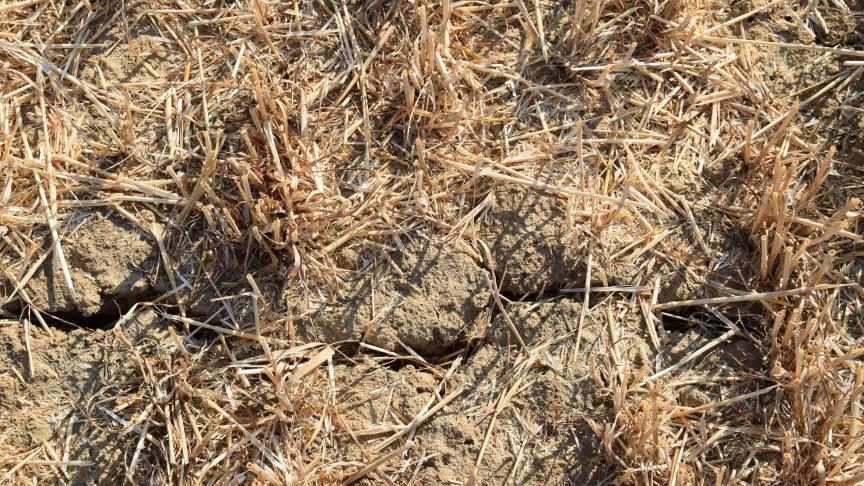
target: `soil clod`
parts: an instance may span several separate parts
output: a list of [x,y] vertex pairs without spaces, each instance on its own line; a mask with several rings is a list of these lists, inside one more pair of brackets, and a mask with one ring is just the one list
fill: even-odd
[[298,322],[299,331],[310,340],[333,343],[348,340],[360,341],[401,354],[408,352],[407,347],[422,355],[435,356],[454,349],[460,343],[477,333],[489,300],[489,286],[486,272],[467,254],[428,243],[415,242],[409,245],[405,253],[397,256],[392,262],[399,270],[386,269],[390,275],[382,279],[373,273],[354,283],[346,296],[323,306]]

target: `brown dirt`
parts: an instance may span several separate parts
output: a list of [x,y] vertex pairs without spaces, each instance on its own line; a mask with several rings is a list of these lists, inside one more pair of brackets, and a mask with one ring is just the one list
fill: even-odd
[[350,340],[357,340],[400,353],[407,351],[400,343],[423,355],[437,355],[456,348],[458,344],[480,333],[489,297],[489,286],[486,272],[467,254],[426,243],[415,242],[394,256],[391,264],[385,265],[386,273],[392,276],[382,278],[374,270],[356,281],[342,298],[311,311],[297,324],[299,334],[307,340],[332,343]]
[[[166,228],[168,253],[178,280],[172,289],[156,239],[144,228],[173,219],[184,205],[141,203],[136,224],[113,210],[65,210],[61,238],[76,295],[70,293],[55,254],[50,256],[23,288],[32,305],[17,297],[1,308],[0,371],[0,478],[26,454],[62,451],[87,466],[26,466],[7,478],[14,484],[34,484],[37,476],[68,484],[174,483],[189,466],[224,472],[230,482],[280,483],[253,468],[261,450],[304,445],[283,455],[318,476],[305,481],[334,484],[405,442],[401,440],[379,451],[376,445],[456,389],[462,393],[409,434],[411,448],[360,480],[371,485],[397,474],[401,484],[642,484],[666,477],[693,426],[713,441],[718,430],[741,435],[706,452],[705,470],[681,472],[679,484],[723,482],[728,455],[751,455],[753,431],[723,418],[787,414],[748,400],[715,410],[711,405],[764,388],[786,357],[767,347],[755,302],[721,309],[744,330],[660,381],[642,383],[652,373],[677,363],[728,329],[702,306],[673,309],[657,324],[658,343],[648,336],[658,315],[645,305],[657,283],[657,303],[775,289],[776,281],[756,278],[758,243],[750,234],[752,193],[764,190],[753,174],[763,170],[731,159],[702,173],[681,166],[651,201],[667,207],[663,214],[625,210],[605,223],[613,208],[512,184],[495,185],[489,206],[465,226],[450,225],[489,190],[488,180],[466,189],[474,175],[431,171],[433,148],[384,142],[359,154],[356,135],[324,135],[330,125],[357,116],[356,133],[367,129],[368,107],[353,96],[310,115],[343,89],[336,81],[351,78],[341,46],[327,46],[313,33],[308,45],[290,36],[339,24],[307,25],[300,11],[291,23],[270,23],[280,5],[262,3],[237,23],[253,22],[237,44],[219,38],[224,20],[195,27],[187,45],[174,41],[185,19],[156,23],[151,2],[124,2],[122,16],[110,8],[97,43],[71,65],[70,75],[116,96],[131,96],[134,124],[121,112],[103,118],[88,101],[68,107],[73,158],[92,158],[96,167],[139,180],[160,179],[186,201],[200,182],[204,193],[182,225]],[[448,103],[518,91],[512,74],[505,83],[486,71],[452,71],[446,79],[406,64],[361,85],[377,97],[372,124],[399,125],[420,143],[442,128],[456,147],[461,130],[504,138],[513,121],[524,131],[565,124],[584,115],[595,139],[616,135],[625,115],[643,100],[614,100],[615,84],[655,82],[631,70],[569,73],[560,58],[539,69],[528,59],[517,62],[520,98],[501,113],[472,114]],[[848,68],[841,58],[795,48],[751,48],[753,81],[792,99],[805,98]],[[864,75],[802,108],[800,136],[815,132],[841,149],[841,164],[853,165],[864,152],[864,112],[859,107]],[[818,2],[827,28],[816,25],[814,35],[775,12],[759,14],[736,28],[750,39],[860,48],[862,2],[855,0],[850,15],[828,2]],[[448,56],[490,60],[487,71],[527,52],[538,59],[534,25],[512,23],[499,36],[452,29]],[[610,194],[641,178],[659,177],[675,152],[664,146],[653,167],[630,167],[641,145],[630,142],[608,153],[590,147],[598,194]],[[0,303],[50,242],[50,236],[16,228],[14,242],[29,250],[0,274]],[[782,463],[798,456],[774,442],[741,461],[755,483],[778,476]],[[303,382],[318,388],[304,396],[290,380],[309,354],[278,358],[311,341],[337,351]],[[860,339],[863,314],[835,292],[819,319],[846,305],[836,323],[844,339]],[[224,129],[229,141],[217,160],[221,177],[204,178],[203,138]],[[832,170],[821,198],[860,197],[861,186]],[[279,58],[270,69],[256,44],[273,41],[298,47],[299,63]],[[583,309],[582,293],[557,293],[584,285],[591,260],[591,286],[646,286],[644,292],[594,292]],[[357,233],[374,235],[332,251],[317,251],[364,219],[375,222]],[[620,130],[639,140],[666,131],[673,117],[647,123]],[[760,5],[749,1],[697,13],[721,22]],[[339,38],[358,55],[368,56],[378,33],[355,29],[360,39]],[[666,24],[638,31],[633,47],[643,50],[670,33]],[[843,275],[864,277],[858,242],[839,263]],[[218,55],[206,61],[209,95],[193,52],[216,38]],[[404,204],[412,194],[409,221],[374,220],[375,212]],[[559,95],[536,103],[537,113],[518,113],[544,83],[560,87]],[[704,108],[670,97],[667,107],[677,123]],[[266,164],[273,125],[287,177]],[[197,445],[192,458],[173,458],[180,430]],[[404,55],[411,39],[377,53],[389,62]],[[313,440],[335,436],[333,454],[318,456]],[[671,191],[691,201],[696,228],[673,199]],[[707,66],[705,73],[679,71],[693,86],[717,73]],[[556,48],[566,45],[562,22],[547,33]],[[808,205],[795,214],[823,222],[828,216]],[[250,449],[249,464],[230,464],[235,448]],[[818,235],[792,227],[791,247]],[[464,79],[471,89],[449,99],[441,94]],[[430,120],[421,138],[404,114]],[[388,161],[372,185],[369,158]],[[188,129],[167,153],[168,129]],[[583,112],[556,108],[574,99],[590,104]],[[459,195],[462,206],[439,207],[449,190]],[[51,334],[40,328],[30,308],[46,313]],[[95,184],[87,190],[96,198],[120,188]],[[296,181],[295,168],[314,168],[314,180]],[[670,416],[690,407],[708,407],[703,416]],[[257,98],[250,85],[260,82],[278,88]],[[416,107],[402,101],[404,86],[415,86]],[[818,361],[793,365],[814,371],[826,365],[820,348]],[[619,62],[624,52],[612,52],[589,63]],[[801,453],[801,461],[822,461],[828,451]],[[668,229],[670,233],[645,252],[642,244]],[[570,18],[557,11],[546,16],[547,26]],[[524,171],[557,185],[546,169]],[[142,453],[133,479],[126,475],[137,451]],[[248,184],[254,204],[233,193]],[[491,295],[492,278],[498,278],[501,306]],[[417,220],[447,235],[440,243]],[[451,24],[474,14],[463,4]],[[306,115],[315,135],[301,134],[301,121]],[[339,179],[338,192],[325,193],[329,178]],[[312,93],[318,99],[301,109],[299,99]],[[255,336],[260,319],[266,323],[266,339]],[[47,90],[49,105],[67,95]],[[130,139],[115,143],[129,121]],[[504,159],[496,147],[482,157]],[[819,470],[815,464],[794,463],[801,470]],[[498,119],[472,126],[472,117]],[[796,384],[778,379],[778,392]],[[678,82],[657,69],[662,83]],[[431,19],[442,9],[426,4]],[[619,12],[604,13],[611,26]],[[328,286],[305,287],[317,278]]]
[[492,256],[493,270],[502,277],[500,284],[501,291],[521,294],[536,293],[572,286],[584,287],[586,247],[580,240],[580,235],[567,225],[568,220],[564,203],[560,198],[530,189],[507,186],[496,189],[494,199],[483,226],[482,236],[488,244]]
[[[755,61],[761,69],[759,74],[774,92],[786,94],[790,104],[793,99],[807,99],[839,75],[851,73],[855,68],[843,66],[843,58],[835,56],[826,56],[818,52],[798,49],[764,47],[754,51]],[[853,47],[860,43],[862,20],[861,13],[864,8],[864,2],[853,0],[844,3],[850,9],[846,12],[837,5],[827,5],[821,15],[824,22],[812,22],[812,30],[803,29],[788,16],[760,13],[744,24],[744,31],[749,38],[778,42],[789,42],[821,46]],[[860,150],[864,141],[864,113],[856,108],[859,103],[856,99],[864,87],[864,76],[859,75],[842,89],[831,89],[801,109],[808,121],[818,122],[822,133],[843,153],[853,154]],[[734,11],[747,7],[748,2],[741,2]]]
[[[464,387],[465,393],[418,431],[416,439],[420,457],[428,457],[415,476],[416,484],[446,484],[452,481],[465,481],[472,470],[488,432],[489,436],[477,478],[485,484],[502,484],[509,480],[521,484],[538,485],[563,481],[567,484],[593,484],[609,477],[605,465],[597,459],[602,446],[590,423],[610,412],[609,397],[600,391],[589,369],[596,363],[605,360],[600,342],[609,340],[608,316],[602,307],[587,311],[582,330],[580,352],[575,351],[575,330],[582,306],[568,298],[537,303],[509,305],[507,312],[523,339],[537,354],[527,362],[517,358],[518,346],[509,341],[509,328],[502,314],[493,320],[487,336],[456,371],[449,382],[449,389]],[[360,437],[360,446],[377,438],[369,424],[404,422],[415,416],[437,389],[437,380],[434,375],[409,365],[397,370],[383,369],[371,362],[362,362],[349,366],[336,368],[337,380],[350,392],[339,399],[348,404],[342,421]],[[646,364],[648,347],[639,335],[638,319],[629,319],[628,332],[618,343],[622,361],[638,368]],[[496,402],[493,398],[515,388],[511,403],[499,414],[494,413]],[[352,455],[361,461],[362,455],[355,451]],[[381,427],[381,436],[386,435],[388,429]]]
[[[98,327],[98,320],[115,319],[133,304],[147,300],[155,296],[154,282],[159,260],[158,248],[151,237],[118,215],[107,216],[100,213],[91,213],[74,232],[64,236],[62,245],[75,293],[74,297],[67,287],[59,260],[52,256],[34,275],[26,286],[26,290],[36,307],[56,316],[61,319],[73,319],[73,324],[88,327]],[[152,221],[152,215],[142,213],[143,221]]]
[[[610,359],[603,350],[615,348],[619,354],[613,359],[636,370],[634,380],[648,376],[652,354],[635,311],[601,305],[582,313],[582,305],[572,298],[506,303],[505,313],[528,348],[541,350],[528,365],[516,361],[521,344],[489,294],[488,272],[467,253],[416,240],[377,264],[367,263],[365,273],[344,293],[345,297],[304,311],[299,299],[294,306],[303,315],[294,323],[302,340],[332,343],[359,341],[406,355],[405,345],[429,358],[473,344],[474,349],[448,382],[448,390],[463,385],[467,391],[417,431],[417,484],[444,484],[474,475],[486,484],[499,484],[513,477],[520,484],[546,484],[563,479],[573,484],[593,484],[610,479],[608,464],[601,460],[603,444],[597,426],[612,411],[609,392],[598,385],[611,370],[596,368]],[[63,440],[73,432],[75,460],[95,461],[94,469],[77,477],[107,484],[121,472],[134,442],[113,440],[102,427],[74,421],[94,402],[109,407],[110,387],[123,379],[122,356],[111,331],[56,330],[54,339],[34,332],[32,344],[35,374],[22,380],[12,373],[3,374],[0,389],[7,407],[0,417],[9,424],[0,440],[10,451]],[[56,268],[50,281],[39,271],[27,288],[51,313],[80,316],[79,324],[121,302],[127,307],[154,292],[152,273],[158,257],[152,239],[119,217],[93,214],[65,241],[76,287],[88,291],[76,301],[67,296]],[[561,199],[526,189],[499,194],[484,224],[497,271],[512,262],[521,271],[504,280],[507,292],[532,293],[582,285],[584,256],[572,255]],[[334,376],[342,391],[345,461],[367,462],[366,446],[392,430],[387,424],[409,422],[439,390],[436,375],[412,365],[389,369],[368,358],[334,367]],[[599,283],[622,282],[649,284],[655,264],[673,274],[661,274],[661,301],[713,295],[710,289],[682,282],[705,282],[694,256],[688,258],[682,249],[697,247],[690,229],[686,225],[659,247],[662,257],[639,266],[606,266]],[[699,406],[732,395],[738,388],[722,381],[724,369],[761,369],[760,351],[738,337],[693,362],[692,374],[701,379],[680,389],[679,402],[687,406]],[[711,330],[689,329],[670,332],[662,364],[672,365],[711,339]],[[150,309],[123,323],[123,333],[134,342],[161,342],[166,338],[165,323]],[[5,369],[25,370],[27,357],[19,323],[11,322],[2,327]],[[223,310],[211,288],[190,301],[193,315],[212,316]],[[501,415],[494,413],[495,401],[508,386],[519,389]],[[472,468],[491,425],[481,469]],[[686,259],[689,273],[675,271],[677,259]],[[739,248],[737,242],[710,242],[712,247]],[[610,336],[609,320],[622,335]],[[154,285],[167,292],[164,278]],[[580,348],[574,349],[578,331]]]
[[[766,366],[762,359],[763,350],[748,339],[736,337],[719,344],[707,352],[694,359],[688,377],[681,377],[682,381],[692,380],[687,386],[681,387],[679,401],[684,405],[694,407],[711,403],[734,395],[739,391],[734,382],[727,380],[732,370],[745,370],[750,373],[758,373]],[[665,364],[673,365],[713,341],[717,337],[708,330],[696,326],[680,330],[673,330],[668,333],[669,344],[665,356]]]
[[15,453],[49,444],[57,450],[68,450],[72,460],[92,462],[91,467],[74,469],[73,484],[114,484],[122,476],[130,445],[130,438],[95,428],[90,421],[92,416],[103,415],[113,407],[117,384],[128,378],[130,371],[125,361],[128,356],[116,342],[115,331],[136,342],[155,342],[166,338],[165,326],[154,310],[146,309],[129,316],[114,330],[75,329],[68,331],[53,328],[53,337],[31,328],[29,345],[32,351],[28,353],[23,327],[17,321],[0,321],[0,369],[4,370],[0,375],[0,421],[3,425],[0,435],[0,456],[10,457]]
[[[588,369],[602,359],[600,341],[609,341],[608,313],[602,307],[586,312],[580,336],[580,353],[573,350],[582,306],[568,297],[535,303],[507,304],[505,312],[528,347],[545,350],[528,363],[515,361],[519,346],[503,314],[491,309],[486,272],[467,254],[424,243],[412,243],[389,263],[399,269],[390,280],[378,281],[373,295],[383,303],[399,303],[374,325],[351,330],[349,324],[370,322],[372,292],[368,283],[350,299],[326,306],[298,323],[298,329],[305,338],[334,342],[362,338],[366,328],[366,343],[405,354],[397,339],[425,356],[440,354],[472,338],[477,340],[476,348],[449,381],[448,388],[465,387],[465,393],[418,431],[417,441],[423,461],[415,476],[420,485],[464,479],[477,457],[489,427],[493,426],[477,477],[494,484],[510,477],[522,484],[544,484],[562,478],[578,483],[602,480],[608,473],[598,454],[602,446],[590,423],[610,410]],[[35,334],[31,343],[36,373],[21,380],[11,373],[3,376],[4,404],[11,404],[0,417],[8,423],[2,442],[10,451],[63,440],[74,433],[73,459],[96,462],[90,472],[76,477],[82,480],[109,483],[129,460],[130,441],[115,441],[92,424],[75,421],[94,405],[103,416],[110,405],[111,387],[124,379],[123,350],[110,331],[80,329],[66,332],[55,329],[55,338]],[[348,405],[341,420],[346,431],[359,432],[360,445],[385,433],[387,423],[405,423],[417,414],[435,393],[442,393],[435,375],[410,365],[397,369],[382,368],[368,358],[362,362],[334,367],[336,382],[345,391],[338,401]],[[145,245],[137,238],[139,252],[108,253],[137,232],[109,219],[85,225],[73,251],[105,255],[146,256]],[[162,342],[166,337],[163,320],[150,309],[122,322],[123,335],[135,342]],[[2,328],[5,369],[25,370],[27,357],[20,325],[11,321]],[[638,367],[646,364],[648,348],[638,334],[638,319],[623,327],[637,333],[618,341],[625,360]],[[518,388],[505,412],[490,420],[495,404],[488,401],[504,387]],[[75,276],[88,270],[111,281],[113,273],[102,267],[84,266],[93,258],[76,258]],[[346,459],[362,463],[366,458],[350,434],[345,436]],[[125,294],[103,292],[97,294],[109,300]],[[17,416],[20,406],[30,407],[24,418]],[[98,227],[107,237],[95,242]],[[380,424],[381,434],[371,432]]]

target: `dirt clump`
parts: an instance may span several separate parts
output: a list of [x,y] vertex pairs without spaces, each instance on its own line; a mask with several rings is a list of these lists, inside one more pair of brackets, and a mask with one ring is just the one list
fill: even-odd
[[[751,391],[752,383],[745,389],[741,389],[739,383],[725,379],[733,370],[742,369],[754,375],[767,373],[767,365],[762,359],[764,352],[749,339],[734,336],[722,342],[715,342],[716,336],[702,328],[695,327],[686,329],[670,331],[667,335],[669,341],[662,366],[670,366],[688,360],[683,372],[683,378],[678,379],[687,384],[678,388],[678,400],[683,406],[698,407]],[[699,351],[706,346],[713,346],[706,351]]]
[[409,2],[190,2],[12,2],[0,7],[0,166],[0,415],[0,482],[92,484],[580,484],[788,484],[845,483],[864,477],[864,443],[856,439],[862,398],[862,177],[864,66],[860,66],[864,0],[785,2],[538,2],[525,9]]
[[[856,107],[856,100],[864,86],[864,79],[855,71],[856,67],[845,66],[841,56],[827,56],[817,50],[767,46],[761,46],[755,53],[753,74],[762,78],[773,93],[789,94],[788,103],[797,98],[801,102],[800,111],[804,119],[818,123],[822,135],[839,148],[841,154],[863,142],[864,115]],[[864,7],[864,2],[856,0],[845,3],[844,8],[837,4],[823,6],[818,21],[808,23],[811,28],[807,29],[790,17],[762,12],[744,23],[747,38],[772,42],[783,42],[822,47],[859,48],[861,37],[861,26],[860,13]],[[823,88],[828,89],[818,95]]]
[[[513,478],[520,484],[540,485],[563,478],[580,484],[602,478],[605,470],[599,454],[602,445],[587,420],[606,410],[603,399],[592,382],[536,365],[525,368],[525,374],[514,373],[514,362],[493,345],[483,345],[449,378],[440,378],[434,374],[409,364],[397,370],[384,368],[366,359],[351,366],[339,365],[334,368],[337,384],[345,391],[338,401],[345,404],[339,423],[346,460],[362,464],[380,441],[414,419],[439,397],[459,389],[463,392],[440,412],[421,424],[413,435],[415,444],[408,456],[417,469],[413,476],[416,484],[444,484],[467,481],[472,475],[485,484],[502,484]],[[514,387],[519,391],[496,413],[496,407]],[[380,454],[397,448],[400,443],[394,443],[375,453]],[[482,447],[483,453],[479,468],[474,468]]]
[[479,331],[489,299],[489,286],[485,272],[468,254],[454,250],[448,250],[430,243],[411,243],[404,253],[392,259],[398,271],[380,281],[373,272],[357,282],[336,301],[325,305],[301,319],[297,325],[298,333],[310,340],[332,343],[349,340],[363,341],[375,346],[401,353],[406,351],[404,345],[423,355],[437,355],[445,352]]
[[63,237],[62,247],[74,288],[74,295],[68,290],[60,263],[54,255],[46,260],[25,287],[34,307],[77,325],[88,327],[98,327],[100,318],[115,319],[134,303],[155,297],[152,279],[158,264],[158,250],[155,242],[138,228],[117,216],[96,213],[90,216],[72,233]]
[[340,417],[343,430],[350,431],[355,436],[370,438],[381,438],[392,432],[391,428],[385,425],[389,422],[407,423],[418,414],[433,395],[437,385],[434,375],[421,370],[410,364],[398,370],[394,370],[378,366],[374,361],[367,358],[350,365],[341,364],[334,367],[334,375],[341,389],[339,401],[350,405],[345,407],[346,413]]
[[746,230],[738,228],[713,228],[710,232],[703,229],[697,230],[704,233],[701,242],[690,224],[682,223],[658,246],[658,250],[643,263],[638,266],[640,274],[645,276],[642,281],[653,291],[655,280],[659,278],[658,303],[713,297],[718,296],[720,288],[745,288],[752,283],[754,276],[748,260],[749,243],[744,235]]
[[519,294],[535,293],[560,288],[574,282],[584,283],[585,267],[584,250],[580,251],[576,235],[568,228],[565,203],[553,195],[527,188],[506,186],[495,189],[494,202],[486,217],[481,236],[489,247],[492,258],[491,266],[497,275],[504,275],[499,284],[501,291]]
[[[624,358],[633,363],[636,368],[646,368],[650,362],[648,356],[652,353],[642,335],[640,317],[631,311],[614,317],[606,312],[603,305],[586,309],[582,312],[583,304],[573,298],[563,297],[538,302],[522,303],[512,303],[493,319],[485,342],[500,349],[509,348],[517,351],[521,344],[513,328],[528,348],[549,347],[565,352],[574,351],[578,335],[578,356],[563,355],[564,360],[574,360],[566,368],[568,379],[581,379],[588,375],[592,361],[600,361],[606,358],[599,351],[614,345],[615,350]],[[626,334],[611,336],[606,322],[617,317],[622,329],[627,329]],[[546,365],[559,370],[562,366],[562,362],[547,359]]]
[[[519,344],[519,337],[528,346],[541,344],[545,341],[573,335],[576,333],[581,312],[582,305],[571,298],[559,298],[540,302],[512,303],[505,308],[503,313],[497,315],[493,321],[487,337],[488,342],[501,346],[515,346]],[[514,325],[512,330],[508,321]],[[514,330],[520,335],[516,337]]]
[[[583,310],[582,304],[571,298],[564,297],[537,302],[505,304],[506,317],[500,312],[490,321],[485,337],[460,356],[460,364],[381,366],[382,358],[362,355],[352,364],[338,364],[333,367],[342,411],[337,426],[341,432],[345,460],[363,464],[371,458],[395,450],[402,442],[391,443],[378,449],[381,440],[395,433],[445,396],[459,392],[450,403],[418,426],[407,458],[415,470],[411,477],[416,484],[444,484],[469,481],[472,477],[485,484],[502,484],[513,480],[517,484],[539,485],[564,480],[578,485],[598,482],[610,475],[602,459],[602,442],[595,428],[605,414],[612,413],[610,397],[601,377],[610,359],[605,350],[614,348],[619,365],[647,371],[649,351],[639,328],[639,315],[608,303]],[[450,275],[451,288],[465,286],[452,284],[453,271],[466,265],[450,266],[463,260],[459,253],[430,254],[414,247],[407,258],[396,263],[405,275],[387,283],[379,282],[376,295],[388,295],[411,284],[421,289],[429,288],[417,272],[428,265],[430,275]],[[423,308],[397,321],[405,328],[422,314]],[[527,346],[524,350],[511,333],[508,318]],[[328,314],[325,308],[317,318],[308,319],[305,324],[328,322],[319,316]],[[405,331],[394,327],[390,330],[403,342]],[[575,341],[581,318],[582,326],[578,350]]]

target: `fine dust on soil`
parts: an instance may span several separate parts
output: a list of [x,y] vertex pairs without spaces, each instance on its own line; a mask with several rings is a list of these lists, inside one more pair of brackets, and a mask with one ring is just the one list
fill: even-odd
[[[89,467],[76,470],[73,484],[114,484],[121,478],[133,443],[131,438],[101,430],[90,423],[88,416],[109,411],[113,408],[113,389],[129,377],[130,370],[125,362],[129,353],[115,341],[115,331],[94,329],[53,330],[53,337],[35,332],[24,338],[20,322],[4,320],[0,322],[0,371],[0,421],[3,425],[0,435],[0,449],[5,457],[13,451],[31,449],[46,444],[66,443],[73,459],[89,463]],[[117,329],[136,341],[163,339],[166,334],[164,323],[152,309],[144,309],[120,323]]]
[[[621,365],[643,370],[634,376],[647,377],[651,351],[638,314],[625,303],[604,302],[582,312],[582,303],[569,296],[548,297],[556,289],[583,285],[586,256],[568,255],[572,237],[564,228],[565,217],[560,200],[541,192],[519,189],[498,194],[481,229],[493,261],[421,240],[412,241],[377,265],[369,263],[342,298],[307,309],[301,299],[295,303],[297,332],[304,341],[335,343],[356,340],[399,355],[409,351],[430,359],[464,349],[462,365],[448,378],[451,387],[464,387],[466,392],[418,430],[416,484],[441,484],[464,480],[485,442],[483,470],[473,473],[485,484],[500,484],[518,477],[518,484],[548,484],[567,477],[571,484],[595,484],[612,478],[598,451],[603,447],[598,421],[612,412],[609,396],[599,391],[594,376],[607,348]],[[17,321],[4,321],[0,333],[4,374],[0,375],[0,420],[5,424],[0,442],[10,451],[58,440],[73,440],[77,460],[95,462],[80,483],[112,484],[129,461],[131,438],[118,438],[84,420],[84,413],[111,409],[111,389],[132,371],[124,362],[130,350],[117,340],[113,322],[120,318],[119,331],[132,342],[166,343],[166,321],[146,304],[166,282],[158,278],[159,251],[153,237],[116,214],[91,213],[64,246],[78,297],[69,298],[60,270],[51,261],[29,281],[25,288],[37,306],[70,322],[53,329],[54,336],[30,335],[34,374],[30,376],[22,328]],[[340,418],[349,433],[342,444],[345,460],[363,464],[366,447],[392,430],[375,424],[409,422],[439,392],[437,376],[412,364],[389,368],[366,356],[333,368],[345,411]],[[681,396],[687,406],[699,406],[724,395],[724,387],[710,381],[724,370],[722,363],[758,362],[758,351],[740,339],[726,343],[694,362],[695,369],[705,371],[706,383],[693,383]],[[710,340],[711,330],[670,331],[666,362],[673,363]],[[504,302],[503,312],[490,296],[490,278],[505,267],[512,270],[501,289],[513,294],[547,295],[539,301]],[[637,282],[624,266],[609,266],[606,273],[619,272],[596,283]],[[190,306],[191,315],[203,319],[221,312],[220,306],[207,302]],[[702,296],[705,289],[684,290],[674,287],[675,297]],[[515,444],[508,430],[529,431],[523,442]],[[520,341],[534,351],[528,361],[519,357]],[[112,307],[109,330],[98,317]],[[499,415],[495,410],[504,396],[511,400]],[[664,290],[675,284],[663,277]],[[69,324],[92,328],[70,330]]]
[[[823,132],[841,153],[861,157],[864,143],[864,115],[859,108],[861,88],[864,88],[864,79],[860,68],[844,66],[843,60],[814,51],[769,46],[763,49],[759,56],[764,60],[761,75],[777,93],[786,93],[790,99],[802,99],[801,111],[810,122],[818,123]],[[752,17],[742,26],[747,37],[761,40],[811,44],[822,46],[853,46],[860,42],[861,19],[851,13],[863,11],[864,3],[860,0],[845,1],[846,8],[829,9],[814,26],[814,35],[803,29],[790,18],[778,18],[762,13]],[[853,76],[844,79],[839,87],[834,81],[854,70]],[[747,2],[741,2],[733,10],[733,14],[747,8]],[[852,88],[847,91],[854,96],[844,96],[840,86]],[[820,94],[823,88],[834,88]]]
[[501,186],[494,193],[494,201],[486,219],[484,240],[488,242],[493,262],[492,269],[503,277],[499,287],[501,291],[516,294],[542,293],[542,291],[583,285],[585,278],[585,266],[587,250],[584,243],[580,244],[579,236],[567,226],[567,212],[561,199],[529,189]]

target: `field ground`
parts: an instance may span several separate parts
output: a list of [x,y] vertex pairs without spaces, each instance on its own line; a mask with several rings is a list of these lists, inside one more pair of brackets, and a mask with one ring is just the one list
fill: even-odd
[[864,4],[859,0],[744,1],[622,0],[509,1],[345,0],[4,0],[0,13],[0,484],[671,484],[861,484],[864,480],[864,308],[864,212]]

